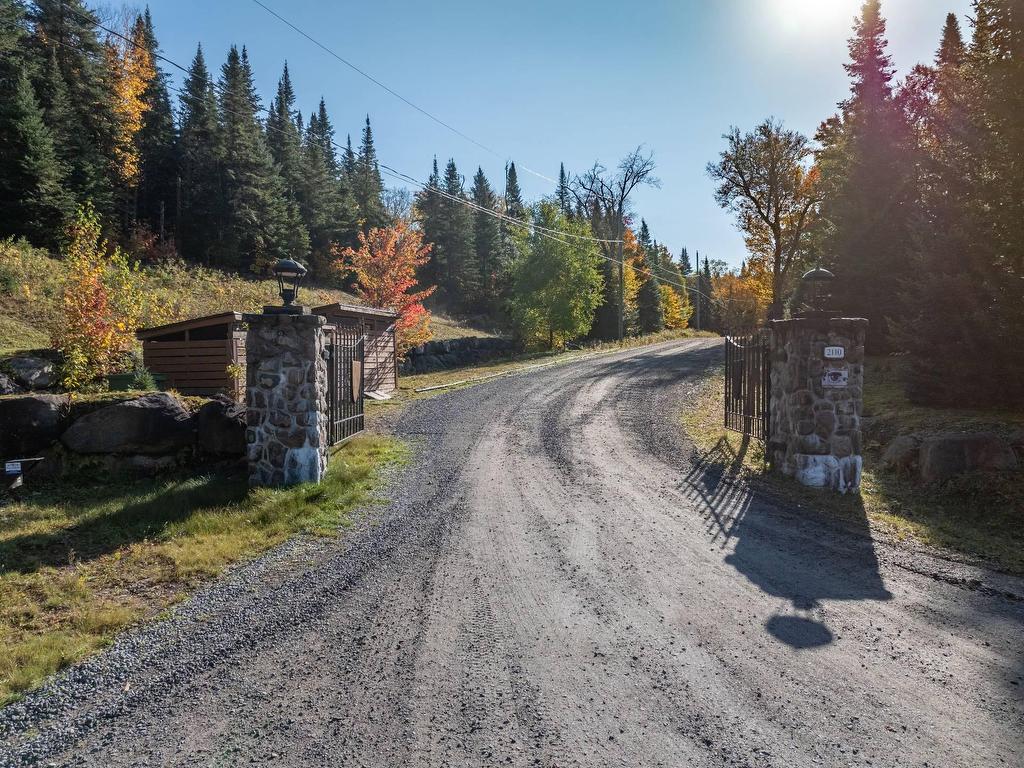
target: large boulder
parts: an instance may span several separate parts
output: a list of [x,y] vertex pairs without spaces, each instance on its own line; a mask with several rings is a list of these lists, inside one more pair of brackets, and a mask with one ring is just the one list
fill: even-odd
[[1009,442],[992,433],[958,433],[932,437],[923,441],[920,448],[920,474],[923,481],[930,483],[940,483],[965,472],[1010,470],[1018,468],[1018,460]]
[[17,356],[4,361],[4,366],[20,385],[28,389],[47,389],[56,384],[55,366],[52,361],[40,357],[30,356]]
[[15,458],[30,458],[47,448],[56,441],[64,429],[70,408],[70,397],[66,395],[25,395],[0,399],[0,454],[4,459]]
[[177,399],[168,393],[151,394],[102,408],[75,421],[61,437],[61,442],[71,451],[82,454],[118,454],[161,455],[173,453],[194,443],[195,434],[193,417]]
[[22,394],[25,390],[12,378],[4,373],[0,372],[0,395]]
[[219,395],[201,407],[196,416],[196,423],[199,446],[205,453],[222,456],[243,456],[246,452],[246,408],[226,395]]
[[892,440],[886,448],[882,458],[883,465],[889,469],[902,473],[910,472],[918,464],[920,452],[920,439],[912,435],[901,435]]

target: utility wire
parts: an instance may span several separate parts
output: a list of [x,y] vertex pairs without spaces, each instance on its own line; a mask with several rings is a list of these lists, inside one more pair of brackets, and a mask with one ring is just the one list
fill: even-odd
[[[298,34],[337,60],[382,89],[431,120],[481,149],[507,162],[508,158],[493,149],[461,131],[410,100],[368,73],[275,11],[260,0],[251,0],[257,5]],[[554,184],[558,184],[557,180],[522,165],[522,169],[535,176]]]
[[[564,238],[616,245],[620,241],[574,235],[520,220],[485,207],[418,180],[383,163],[378,163],[379,168],[398,180],[413,184],[426,192],[436,194],[508,223],[565,245],[572,246],[572,242]],[[627,266],[640,273],[683,290],[692,292],[722,307],[727,305],[695,288],[678,282],[605,254],[598,251],[599,257],[613,264]],[[90,15],[85,15],[69,7],[79,17],[136,48],[148,50],[130,38],[105,26]],[[189,75],[189,69],[159,53],[149,52],[158,59]],[[166,87],[184,100],[197,98],[173,86]],[[211,86],[222,94],[238,95],[211,80]],[[220,105],[221,110],[239,117],[249,117],[232,110],[225,109]],[[331,140],[332,147],[343,152],[348,149]],[[72,44],[57,40],[57,44],[74,49]],[[273,114],[269,107],[261,107],[258,111]],[[265,125],[264,128],[283,132],[282,129]],[[356,157],[356,161],[370,165],[364,159]]]

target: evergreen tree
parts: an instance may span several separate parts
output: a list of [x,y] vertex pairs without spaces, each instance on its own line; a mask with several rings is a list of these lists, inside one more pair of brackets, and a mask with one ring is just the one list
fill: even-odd
[[55,145],[67,149],[59,154],[68,164],[67,182],[77,202],[91,201],[102,216],[113,216],[115,209],[113,162],[116,130],[111,78],[106,51],[96,32],[97,17],[79,0],[36,0],[31,17],[36,31],[34,42],[37,60],[55,59],[57,71],[49,73],[44,88],[52,84],[66,95],[66,112],[55,122],[48,122]]
[[508,165],[506,173],[505,208],[507,215],[524,221],[527,213],[524,205],[521,190],[518,181],[516,168],[514,162]]
[[559,210],[565,218],[571,218],[573,214],[572,197],[569,185],[569,178],[565,170],[563,162],[560,167],[556,198]]
[[477,299],[480,288],[480,276],[476,263],[473,240],[473,225],[468,207],[461,202],[466,199],[463,188],[463,180],[458,171],[454,160],[450,159],[446,167],[442,187],[446,195],[439,200],[439,238],[435,245],[440,254],[445,270],[441,280],[441,290],[452,309],[466,310],[472,308]]
[[665,326],[665,321],[662,300],[661,285],[657,277],[653,275],[641,275],[641,283],[638,295],[638,322],[641,333],[653,333],[663,330]]
[[180,209],[177,213],[176,226],[178,245],[186,258],[212,263],[217,257],[222,218],[225,214],[222,177],[222,137],[218,116],[218,104],[201,45],[192,62],[183,87],[179,112],[181,130],[179,146],[180,178]]
[[296,205],[287,197],[284,184],[275,167],[257,117],[260,107],[246,50],[232,47],[223,66],[219,90],[223,157],[223,173],[226,210],[221,232],[220,259],[227,264],[263,271],[277,258],[287,257],[305,260],[309,247],[308,234],[302,225]]
[[38,245],[54,247],[67,217],[72,213],[73,204],[63,185],[65,171],[55,152],[52,136],[47,128],[25,69],[13,58],[0,61],[0,169],[0,235],[21,235]]
[[652,236],[645,220],[641,218],[641,227],[637,235],[638,244],[645,255],[651,251],[653,244]]
[[851,97],[841,104],[842,117],[826,122],[817,134],[822,149],[817,156],[826,200],[822,207],[820,252],[829,256],[837,276],[834,298],[840,309],[870,319],[869,347],[876,350],[889,348],[888,322],[901,314],[899,295],[903,281],[910,276],[910,233],[915,189],[914,154],[908,126],[893,93],[894,68],[886,51],[885,24],[878,0],[865,0],[849,46],[851,61],[845,67],[852,80]]
[[335,132],[327,112],[325,101],[321,98],[317,113],[311,115],[307,130],[306,140],[308,145],[319,149],[327,169],[332,177],[336,177],[340,172],[340,168],[334,145],[334,138]]
[[278,84],[277,94],[270,107],[266,124],[267,145],[283,182],[286,195],[290,201],[296,204],[305,180],[305,172],[300,133],[294,119],[295,95],[291,82],[287,64],[285,63],[283,72]]
[[689,257],[687,248],[684,246],[681,250],[679,261],[679,269],[683,276],[688,276],[694,271]]
[[138,140],[140,159],[140,174],[137,199],[137,217],[146,222],[154,232],[160,232],[163,224],[163,232],[173,231],[174,225],[177,166],[177,139],[166,75],[160,67],[158,56],[159,49],[150,12],[147,6],[142,18],[145,32],[146,46],[156,69],[155,77],[149,82],[142,98],[147,106]]
[[[474,226],[474,247],[477,270],[480,276],[481,285],[480,294],[480,309],[486,312],[495,312],[497,299],[504,289],[506,271],[502,256],[501,240],[498,219],[477,209],[473,212]],[[496,211],[497,199],[482,169],[478,167],[471,191],[471,198],[476,205],[489,211]]]
[[367,115],[357,161],[354,167],[352,188],[364,232],[371,228],[384,226],[389,223],[381,199],[383,188],[369,116]]
[[315,275],[322,278],[329,275],[333,244],[347,245],[357,239],[358,229],[354,202],[343,180],[338,177],[338,167],[330,137],[334,135],[322,99],[319,112],[312,116],[307,127],[303,148],[304,172],[299,201],[302,218],[309,231],[311,251],[310,264]]
[[445,253],[437,247],[442,237],[441,196],[438,192],[441,188],[440,174],[437,159],[435,155],[430,175],[425,188],[416,195],[414,207],[416,217],[422,231],[424,242],[433,246],[427,262],[419,269],[419,282],[423,285],[441,285],[442,279],[446,272]]

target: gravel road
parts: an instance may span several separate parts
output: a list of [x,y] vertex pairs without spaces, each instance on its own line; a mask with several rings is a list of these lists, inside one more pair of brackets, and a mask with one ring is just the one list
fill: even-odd
[[1022,582],[871,540],[866,523],[835,524],[814,513],[771,501],[723,478],[683,438],[678,417],[698,376],[722,355],[717,341],[692,340],[633,350],[498,380],[411,404],[394,428],[418,448],[412,465],[393,473],[389,504],[340,541],[297,540],[236,571],[180,607],[171,618],[127,634],[114,646],[0,713],[0,764],[99,766],[783,766],[1024,766],[1024,607]]

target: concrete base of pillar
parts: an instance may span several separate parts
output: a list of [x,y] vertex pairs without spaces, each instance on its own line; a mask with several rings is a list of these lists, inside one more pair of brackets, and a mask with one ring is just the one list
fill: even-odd
[[862,456],[852,456],[840,458],[829,455],[793,454],[792,461],[785,473],[792,476],[804,486],[833,490],[843,494],[859,492],[862,469]]

